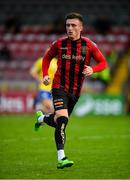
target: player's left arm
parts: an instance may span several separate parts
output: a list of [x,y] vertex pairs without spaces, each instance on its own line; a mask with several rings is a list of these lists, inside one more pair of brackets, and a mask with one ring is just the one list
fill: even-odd
[[94,59],[97,63],[97,64],[93,66],[85,65],[83,72],[84,76],[89,76],[96,72],[102,71],[103,70],[108,67],[108,66],[107,62],[105,58],[101,52],[98,48],[97,45],[92,42],[90,42],[89,47],[91,57],[95,58]]
[[103,70],[108,67],[108,66],[107,62],[105,58],[101,52],[98,48],[97,45],[92,42],[91,45],[91,54],[94,59],[97,63],[96,65],[92,66],[93,72],[98,72]]

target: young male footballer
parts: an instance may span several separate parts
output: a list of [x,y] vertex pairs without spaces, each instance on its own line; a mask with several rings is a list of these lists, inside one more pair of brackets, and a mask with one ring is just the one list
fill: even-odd
[[[43,58],[42,66],[43,76],[43,83],[48,86],[50,82],[50,78],[48,74],[48,71],[50,64],[52,58],[56,57],[58,58],[57,65],[57,70],[54,77],[52,87],[52,92],[54,108],[55,109],[54,113],[49,115],[45,115],[40,111],[37,112],[37,121],[35,124],[35,128],[39,128],[41,124],[45,123],[55,128],[55,141],[57,150],[58,160],[57,168],[63,169],[63,168],[72,166],[74,163],[73,161],[68,159],[65,154],[64,148],[66,137],[65,130],[67,125],[69,121],[69,118],[75,105],[79,98],[83,82],[86,77],[92,75],[93,73],[101,71],[107,68],[107,63],[104,57],[101,52],[98,48],[95,43],[94,43],[89,39],[81,35],[83,28],[83,19],[82,15],[74,12],[73,12],[66,15],[65,19],[67,36],[63,38],[60,38],[53,42],[49,49],[45,54]],[[91,57],[96,61],[96,65],[90,66]]]

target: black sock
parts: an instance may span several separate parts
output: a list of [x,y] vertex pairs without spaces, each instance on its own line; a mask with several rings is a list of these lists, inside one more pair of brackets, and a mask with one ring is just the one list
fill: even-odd
[[66,160],[67,158],[68,157],[64,157],[63,159],[62,157],[62,160]]
[[55,114],[48,114],[50,115],[45,115],[44,120],[45,123],[52,127],[56,127],[56,123],[54,122],[54,118]]
[[64,149],[64,146],[66,138],[65,129],[68,122],[68,118],[64,116],[60,116],[62,117],[57,118],[57,125],[55,131],[55,140],[57,148],[57,150]]

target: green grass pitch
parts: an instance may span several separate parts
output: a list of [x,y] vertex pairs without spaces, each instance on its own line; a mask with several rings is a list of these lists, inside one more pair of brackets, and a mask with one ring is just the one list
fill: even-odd
[[66,131],[67,133],[67,139],[65,147],[66,156],[75,163],[73,167],[62,169],[56,169],[57,161],[57,154],[53,135],[54,129],[46,125],[40,128],[38,132],[34,132],[34,127],[35,115],[0,115],[0,179],[69,179],[130,179],[130,117],[126,116],[88,116],[81,118],[79,118],[72,116],[69,123]]

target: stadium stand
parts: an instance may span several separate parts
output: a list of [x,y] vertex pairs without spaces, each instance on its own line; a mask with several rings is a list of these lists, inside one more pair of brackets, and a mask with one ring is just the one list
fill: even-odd
[[[9,85],[11,80],[16,83],[26,81],[32,83],[33,79],[29,75],[29,69],[34,60],[43,55],[49,44],[57,38],[60,34],[52,33],[55,27],[53,22],[59,17],[64,17],[65,14],[71,11],[77,11],[83,14],[85,18],[86,27],[84,29],[84,34],[95,42],[103,52],[105,54],[111,69],[112,79],[114,75],[114,68],[120,59],[128,49],[130,44],[130,5],[130,1],[126,0],[119,2],[116,0],[103,1],[103,0],[96,1],[92,0],[85,1],[81,0],[71,0],[73,1],[66,0],[63,4],[61,0],[50,1],[52,0],[44,1],[39,1],[33,0],[30,2],[25,0],[21,1],[11,0],[7,0],[3,1],[0,1],[1,12],[0,13],[0,49],[5,46],[10,50],[11,60],[7,63],[4,59],[0,59],[0,79],[1,85],[7,81]],[[102,16],[103,14],[113,21],[114,23],[107,34],[102,34],[97,32],[93,25],[96,18]],[[20,24],[20,28],[17,33],[7,32],[5,28],[5,23],[7,19],[7,14],[11,16],[17,17],[18,21]]]
[[[35,31],[35,27],[34,32],[32,27],[31,33],[26,33],[22,32],[16,35],[12,34],[4,34],[0,39],[0,46],[1,48],[3,44],[7,46],[10,51],[12,59],[8,64],[8,69],[6,64],[1,60],[0,64],[1,78],[2,79],[21,79],[30,80],[31,77],[29,77],[28,72],[29,68],[33,62],[36,58],[42,56],[49,45],[52,41],[56,39],[58,35],[53,34],[49,35],[46,36],[46,35],[40,32],[39,33]],[[113,51],[120,56],[128,49],[130,41],[130,32],[129,28],[125,27],[118,27],[118,33],[115,31],[116,27],[114,27],[111,31],[111,33],[104,36],[100,34],[96,34],[92,29],[91,33],[89,27],[89,33],[85,32],[84,32],[86,36],[87,36],[95,42],[96,42],[102,51],[107,54],[111,54]],[[111,63],[110,64],[111,70],[116,63],[117,59],[113,60],[111,56],[110,60],[110,62],[108,58],[108,63]]]
[[104,14],[108,17],[115,20],[118,24],[126,24],[126,23],[130,24],[129,20],[130,18],[130,4],[129,0],[120,1],[120,2],[116,0],[111,0],[107,1],[101,0],[96,1],[92,0],[86,0],[88,1],[80,0],[67,0],[63,3],[62,1],[58,0],[56,0],[52,2],[51,0],[45,1],[40,1],[34,0],[28,1],[24,0],[20,1],[14,0],[5,0],[0,2],[1,11],[0,22],[1,24],[5,21],[7,14],[10,15],[16,15],[16,16],[21,18],[22,22],[24,22],[24,24],[46,24],[51,23],[60,15],[61,18],[63,16],[67,13],[71,11],[77,11],[81,13],[86,17],[86,21],[89,22],[95,17],[97,17]]

